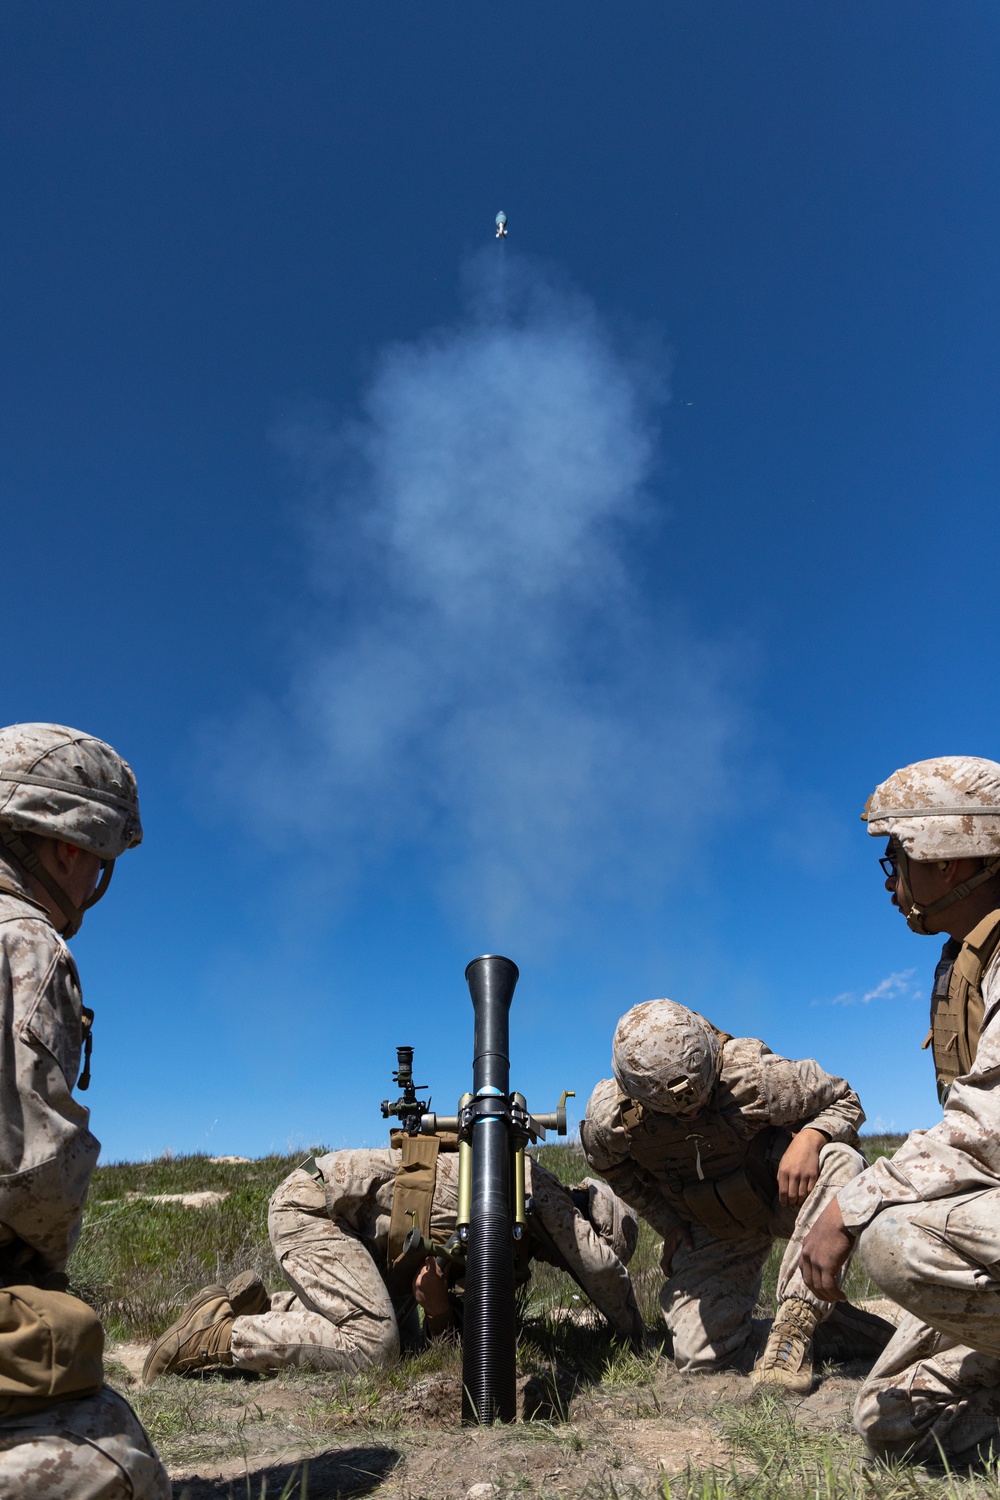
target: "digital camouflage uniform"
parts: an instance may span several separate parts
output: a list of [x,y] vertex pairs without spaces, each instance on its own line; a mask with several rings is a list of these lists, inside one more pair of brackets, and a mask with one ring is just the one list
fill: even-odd
[[[80,1068],[83,1034],[82,998],[75,962],[47,913],[26,893],[21,897],[0,889],[0,1005],[3,1009],[0,1036],[0,1243],[10,1245],[17,1239],[30,1246],[46,1271],[63,1271],[78,1237],[89,1182],[99,1155],[99,1144],[88,1128],[89,1112],[72,1094]],[[24,884],[15,866],[4,863],[0,851],[0,879],[11,886]]]
[[[270,1311],[236,1318],[232,1326],[231,1361],[241,1368],[263,1371],[297,1365],[352,1372],[393,1361],[400,1351],[399,1311],[409,1287],[391,1293],[387,1283],[387,1250],[392,1201],[401,1152],[392,1148],[332,1152],[315,1161],[320,1178],[296,1168],[275,1191],[268,1210],[271,1247],[291,1290],[271,1296]],[[626,1209],[621,1229],[604,1238],[575,1206],[567,1190],[545,1168],[526,1159],[526,1186],[535,1214],[564,1261],[582,1282],[593,1302],[623,1337],[635,1337],[642,1328],[625,1262],[634,1247],[636,1225]],[[455,1229],[458,1204],[458,1153],[443,1152],[438,1156],[430,1224],[420,1226],[434,1243],[444,1244]]]
[[[100,1148],[89,1128],[89,1111],[74,1098],[84,1037],[84,1010],[75,962],[46,909],[31,895],[21,862],[0,844],[0,1285],[64,1289],[66,1264],[79,1235],[88,1186]],[[0,1404],[0,1495],[36,1500],[168,1500],[170,1483],[143,1429],[126,1401],[106,1386],[88,1394],[12,1415],[9,1401]],[[60,838],[112,860],[141,837],[133,774],[108,746],[60,726],[24,725],[0,730],[0,837],[25,832]]]
[[[700,1373],[725,1367],[750,1368],[754,1350],[752,1317],[765,1261],[775,1237],[789,1238],[778,1281],[778,1300],[798,1299],[814,1308],[820,1322],[832,1311],[806,1288],[798,1269],[801,1245],[809,1228],[839,1188],[864,1169],[864,1161],[856,1149],[858,1128],[865,1118],[858,1098],[845,1081],[825,1073],[814,1060],[792,1061],[776,1055],[760,1040],[727,1038],[721,1032],[709,1066],[698,1048],[685,1069],[700,1091],[701,1112],[691,1120],[664,1112],[672,1105],[665,1088],[676,1073],[676,1034],[693,1023],[714,1032],[705,1019],[669,1001],[654,1001],[635,1008],[618,1024],[616,1051],[627,1026],[643,1034],[645,1076],[619,1077],[600,1082],[591,1096],[580,1134],[589,1165],[664,1238],[686,1225],[694,1245],[677,1247],[660,1298],[679,1371]],[[773,1173],[790,1133],[808,1125],[829,1137],[821,1152],[819,1181],[800,1210],[777,1206]],[[717,1183],[724,1199],[749,1158],[750,1172],[771,1183],[764,1202],[734,1198],[735,1218],[721,1208]],[[624,1083],[644,1097],[639,1126]],[[694,1216],[705,1211],[713,1227]]]
[[[1000,1417],[1000,946],[1000,911],[981,920],[963,943],[948,941],[935,977],[930,1036],[945,1117],[929,1131],[914,1131],[892,1159],[880,1159],[838,1194],[845,1227],[859,1236],[858,1255],[874,1281],[908,1312],[859,1394],[854,1413],[856,1427],[874,1454],[889,1458],[935,1459],[997,1442]],[[971,757],[943,757],[898,771],[877,789],[865,810],[871,835],[891,838],[913,859],[924,861],[978,856],[991,865],[1000,855],[1000,764]],[[917,932],[922,929],[919,907],[907,914]]]
[[170,1500],[172,1489],[168,1477],[143,1428],[128,1402],[107,1385],[92,1396],[61,1402],[29,1416],[8,1417],[0,1421],[0,1495],[15,1500]]

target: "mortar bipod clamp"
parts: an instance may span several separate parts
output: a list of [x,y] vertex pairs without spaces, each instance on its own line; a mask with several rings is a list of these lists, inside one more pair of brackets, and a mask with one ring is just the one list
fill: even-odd
[[557,1135],[565,1136],[568,1131],[566,1105],[567,1098],[576,1097],[575,1091],[563,1091],[555,1111],[538,1114],[529,1113],[523,1094],[513,1093],[506,1101],[500,1097],[487,1095],[477,1098],[463,1095],[463,1104],[457,1116],[443,1116],[427,1110],[421,1117],[419,1127],[421,1134],[434,1135],[440,1132],[456,1133],[460,1140],[468,1140],[476,1120],[485,1116],[500,1117],[513,1129],[533,1143],[545,1140],[546,1131],[555,1131]]
[[575,1091],[563,1090],[559,1102],[555,1110],[547,1113],[529,1116],[537,1138],[544,1139],[546,1130],[554,1130],[558,1136],[565,1136],[568,1130],[567,1121],[566,1100],[571,1097],[576,1097]]

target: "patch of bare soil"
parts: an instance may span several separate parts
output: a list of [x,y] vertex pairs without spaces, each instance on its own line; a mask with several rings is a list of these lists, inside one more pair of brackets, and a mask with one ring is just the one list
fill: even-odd
[[897,1328],[905,1315],[905,1310],[889,1298],[880,1297],[862,1300],[858,1305],[864,1310],[882,1318],[890,1323]]
[[[734,1457],[718,1426],[719,1409],[742,1405],[751,1395],[748,1379],[735,1373],[685,1378],[664,1359],[653,1366],[646,1385],[577,1387],[564,1372],[520,1381],[519,1422],[491,1429],[460,1428],[461,1385],[454,1373],[428,1374],[409,1387],[383,1392],[346,1409],[332,1377],[317,1375],[245,1381],[233,1376],[162,1382],[154,1390],[168,1387],[173,1399],[197,1402],[207,1434],[238,1433],[238,1442],[208,1458],[193,1450],[187,1462],[165,1445],[177,1500],[258,1500],[264,1481],[275,1500],[303,1462],[308,1461],[308,1500],[376,1494],[386,1500],[499,1500],[507,1496],[592,1497],[596,1500],[646,1500],[661,1494],[662,1478],[685,1470],[732,1466]],[[862,1368],[845,1367],[824,1377],[814,1393],[788,1405],[798,1421],[816,1431],[845,1431]]]
[[109,1358],[124,1366],[133,1382],[138,1383],[141,1379],[143,1366],[151,1345],[147,1343],[127,1342],[119,1342],[109,1347],[108,1354]]

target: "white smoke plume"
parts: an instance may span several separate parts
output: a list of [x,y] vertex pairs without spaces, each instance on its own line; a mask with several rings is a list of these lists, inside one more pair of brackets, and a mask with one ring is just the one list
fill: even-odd
[[[537,270],[495,263],[473,270],[468,313],[458,325],[382,354],[354,421],[336,426],[306,419],[285,425],[279,438],[310,498],[312,571],[317,605],[284,703],[257,709],[242,727],[253,735],[256,788],[244,786],[258,808],[269,800],[276,822],[303,838],[334,836],[345,858],[397,857],[422,866],[441,893],[498,942],[513,931],[557,925],[580,896],[656,895],[685,851],[724,809],[729,748],[738,724],[725,679],[732,653],[693,638],[650,593],[638,554],[658,541],[662,520],[647,493],[656,449],[656,409],[666,398],[663,360],[628,358],[585,300],[558,293]],[[288,787],[288,797],[274,808],[274,786]]]

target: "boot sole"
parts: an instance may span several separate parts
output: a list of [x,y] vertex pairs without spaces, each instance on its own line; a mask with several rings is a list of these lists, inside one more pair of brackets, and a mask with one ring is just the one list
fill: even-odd
[[238,1275],[227,1284],[226,1291],[235,1317],[256,1315],[268,1310],[270,1305],[270,1296],[260,1276],[255,1271],[246,1271]]

